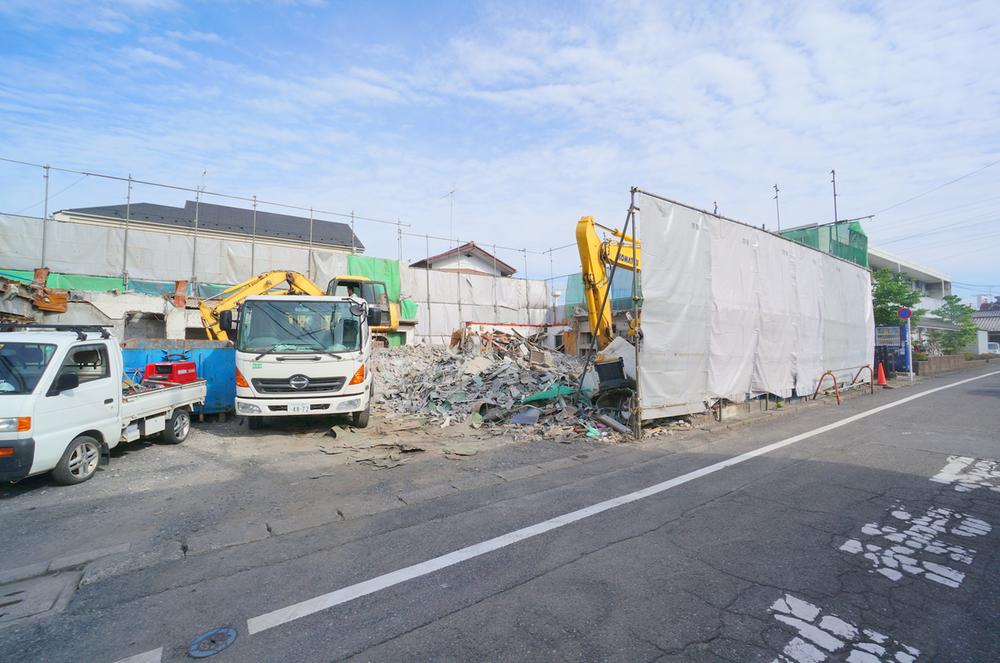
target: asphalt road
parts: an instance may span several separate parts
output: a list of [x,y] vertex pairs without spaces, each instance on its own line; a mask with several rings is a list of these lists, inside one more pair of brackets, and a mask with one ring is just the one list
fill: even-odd
[[1000,460],[1000,376],[983,372],[936,377],[912,388],[889,391],[713,437],[710,445],[609,459],[601,468],[573,466],[331,525],[316,527],[165,563],[81,587],[62,614],[0,631],[3,660],[62,661],[183,660],[193,637],[217,625],[236,628],[237,641],[212,661],[578,660],[815,661],[1000,661],[1000,466],[978,461]]

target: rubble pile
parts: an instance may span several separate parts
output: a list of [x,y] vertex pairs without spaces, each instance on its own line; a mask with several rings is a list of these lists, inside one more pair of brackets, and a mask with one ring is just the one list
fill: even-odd
[[[482,334],[455,334],[450,348],[439,346],[404,346],[379,352],[374,358],[375,378],[374,407],[381,412],[394,415],[422,415],[431,423],[443,427],[460,424],[489,429],[498,433],[529,428],[545,437],[566,437],[585,434],[591,437],[604,437],[614,429],[597,418],[601,415],[575,397],[584,362],[580,359],[546,349],[531,338],[514,333],[491,332]],[[584,385],[585,394],[597,388],[591,377]]]

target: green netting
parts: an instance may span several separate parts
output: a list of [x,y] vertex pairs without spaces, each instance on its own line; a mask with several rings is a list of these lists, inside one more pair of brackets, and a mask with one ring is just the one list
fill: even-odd
[[353,255],[348,257],[348,270],[350,275],[357,276],[364,276],[375,281],[381,281],[385,283],[390,302],[400,302],[400,284],[399,261],[393,260]]
[[405,343],[405,332],[389,332],[385,335],[387,336],[388,344],[390,348],[403,346]]
[[400,302],[400,319],[409,321],[417,319],[418,307],[417,303],[411,299],[406,297],[403,297]]
[[[619,268],[615,272],[612,282],[610,297],[612,311],[621,311],[633,309],[632,292],[632,272]],[[581,307],[586,311],[586,303],[582,278],[582,274],[575,274],[567,277],[564,313],[565,317],[572,317],[577,306]],[[637,285],[639,293],[641,308],[641,280]]]
[[[127,286],[121,278],[53,273],[49,273],[45,286],[58,289],[107,292],[116,290],[122,292],[126,291],[154,295],[172,295],[175,290],[174,282],[155,281],[136,279],[130,279]],[[35,276],[30,270],[0,270],[0,277],[25,282],[31,282]],[[197,289],[197,297],[211,297],[228,287],[224,285],[199,283]],[[192,289],[189,283],[188,294],[193,295]]]
[[868,264],[868,240],[860,223],[856,221],[819,225],[807,228],[788,230],[781,233],[785,237],[843,259],[850,261],[867,268]]

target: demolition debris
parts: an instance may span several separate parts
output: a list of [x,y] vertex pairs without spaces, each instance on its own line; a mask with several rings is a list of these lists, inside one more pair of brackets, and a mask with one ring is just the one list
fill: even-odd
[[624,436],[628,434],[628,411],[623,412],[621,398],[612,406],[592,404],[590,398],[597,389],[596,377],[588,374],[582,395],[578,395],[577,387],[584,365],[582,360],[543,348],[536,340],[516,333],[455,333],[450,348],[423,345],[398,347],[375,355],[376,373],[374,407],[380,412],[394,416],[419,415],[426,417],[428,424],[444,427],[461,424],[498,433],[523,432],[548,438]]

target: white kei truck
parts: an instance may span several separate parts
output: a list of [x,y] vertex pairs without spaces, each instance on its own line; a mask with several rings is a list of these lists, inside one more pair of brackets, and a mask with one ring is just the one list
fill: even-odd
[[373,383],[371,360],[373,340],[371,327],[381,325],[381,311],[369,307],[363,299],[347,296],[263,295],[248,298],[240,305],[238,321],[234,321],[231,310],[220,315],[220,323],[230,338],[235,338],[236,360],[236,414],[246,417],[249,429],[259,429],[266,417],[350,415],[356,428],[368,426]]
[[66,325],[0,324],[0,481],[13,481],[50,471],[55,482],[67,485],[89,480],[110,458],[110,450],[119,444],[160,433],[163,442],[180,444],[189,434],[192,406],[205,402],[206,380],[197,380],[184,384],[158,384],[133,394],[125,394],[122,387],[123,361],[120,346],[104,327]]

